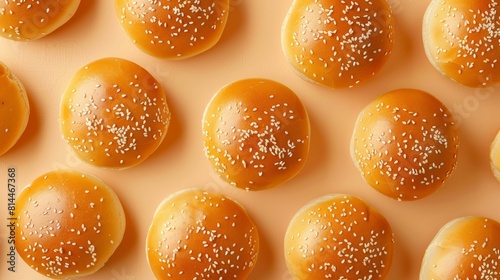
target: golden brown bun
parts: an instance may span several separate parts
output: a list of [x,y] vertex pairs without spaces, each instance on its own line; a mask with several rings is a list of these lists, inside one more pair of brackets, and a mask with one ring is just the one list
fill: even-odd
[[423,38],[425,50],[429,60],[439,72],[457,82],[470,87],[486,87],[493,86],[500,82],[500,71],[498,71],[498,59],[500,55],[500,49],[498,43],[498,28],[495,24],[499,19],[500,8],[497,1],[489,0],[476,1],[464,0],[432,0],[425,13],[423,24]]
[[359,1],[323,0],[316,1],[310,0],[294,0],[290,9],[284,21],[282,31],[282,46],[284,54],[294,68],[302,78],[336,89],[353,87],[368,80],[378,72],[387,61],[392,51],[394,34],[394,20],[391,9],[386,0],[363,0]]
[[490,147],[490,163],[495,177],[500,181],[500,130],[497,134]]
[[251,190],[262,190],[277,186],[292,178],[302,169],[308,157],[310,129],[309,119],[305,108],[295,93],[285,86],[274,81],[262,79],[247,79],[234,82],[221,88],[213,97],[206,108],[203,117],[202,126],[205,154],[217,174],[224,180],[232,185],[242,189]]
[[13,0],[9,1],[0,1],[0,36],[13,40],[20,41],[28,41],[38,39],[54,31],[66,23],[76,12],[80,4],[80,0]]
[[429,195],[438,189],[452,173],[456,165],[459,145],[457,127],[451,114],[448,110],[438,99],[423,91],[412,89],[399,89],[387,93],[377,98],[365,107],[359,115],[352,135],[351,150],[352,159],[367,183],[380,192],[394,199],[401,200],[417,200]]
[[147,256],[149,265],[157,279],[172,279],[181,280],[204,279],[229,279],[242,280],[247,278],[256,263],[259,251],[259,235],[256,227],[244,208],[234,201],[220,194],[194,189],[190,189],[174,193],[163,201],[155,212],[147,237]]
[[355,196],[338,194],[324,196],[310,202],[298,211],[291,221],[285,234],[284,243],[286,264],[293,278],[299,280],[336,279],[384,279],[389,271],[392,263],[394,243],[392,229],[386,219],[378,212],[362,200]]
[[17,221],[16,234],[16,248],[19,255],[31,268],[48,277],[56,279],[72,279],[89,275],[94,273],[103,267],[120,243],[123,237],[125,229],[125,218],[124,211],[118,198],[111,188],[94,176],[74,171],[66,171],[60,170],[47,173],[37,178],[29,185],[20,192],[16,204]]
[[423,259],[420,274],[420,280],[476,279],[492,280],[498,278],[500,274],[500,266],[499,262],[500,258],[500,223],[491,219],[473,216],[454,219],[443,226],[428,246]]
[[229,0],[213,0],[161,1],[139,0],[115,0],[115,8],[122,27],[134,44],[143,51],[153,56],[171,59],[180,59],[190,57],[206,51],[214,46],[220,38],[227,22],[229,7]]
[[6,66],[0,62],[0,156],[4,154],[14,146],[26,129],[29,119],[30,111],[28,99],[26,91],[23,85],[10,71]]
[[158,147],[166,135],[170,120],[170,114],[164,90],[158,81],[142,67],[130,61],[118,58],[105,58],[93,62],[80,69],[73,77],[63,95],[61,103],[60,120],[63,137],[80,158],[90,164],[101,167],[114,168],[127,168],[140,163],[150,156]]

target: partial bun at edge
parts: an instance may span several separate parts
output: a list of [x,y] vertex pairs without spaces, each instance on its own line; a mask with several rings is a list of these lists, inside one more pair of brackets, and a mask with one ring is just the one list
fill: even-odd
[[469,216],[454,219],[445,224],[438,232],[428,246],[426,250],[422,261],[419,280],[446,279],[497,279],[500,274],[500,235],[500,223],[494,220],[485,217]]
[[499,130],[495,137],[490,146],[490,164],[494,175],[500,182],[500,130]]
[[236,202],[223,195],[198,189],[187,189],[175,192],[162,201],[155,212],[147,235],[146,246],[147,261],[157,279],[175,279],[180,280],[203,279],[226,279],[245,280],[252,271],[257,261],[259,250],[259,237],[257,228],[244,208]]
[[339,194],[333,194],[320,197],[309,202],[298,211],[291,220],[285,234],[284,241],[284,249],[286,265],[294,279],[306,280],[327,279],[364,279],[381,280],[385,278],[391,268],[394,248],[394,241],[392,229],[385,217],[361,199],[353,195]]
[[425,52],[430,63],[444,76],[456,82],[469,87],[488,87],[497,85],[500,81],[500,70],[498,72],[500,52],[497,35],[499,31],[498,25],[493,24],[499,21],[500,7],[496,1],[490,0],[477,1],[455,0],[432,0],[427,8],[424,16],[422,33]]
[[18,141],[26,129],[29,120],[30,112],[30,107],[27,94],[24,86],[21,82],[10,70],[7,66],[0,62],[0,156],[8,152]]
[[76,12],[80,4],[80,0],[48,1],[37,1],[32,0],[28,1],[0,1],[0,36],[9,39],[17,41],[32,41],[43,37],[55,31],[71,19]]
[[16,223],[16,249],[18,254],[31,268],[47,277],[58,279],[69,279],[91,275],[101,269],[113,254],[122,241],[124,235],[126,224],[125,214],[119,199],[113,190],[99,179],[90,174],[69,170],[59,170],[45,173],[34,180],[20,192],[16,202],[16,210],[18,215]]
[[330,1],[307,1],[294,0],[283,22],[281,30],[281,44],[283,53],[293,68],[303,79],[335,89],[352,88],[367,81],[380,71],[392,52],[394,36],[394,19],[390,5],[384,0],[364,0],[346,3],[338,0]]
[[122,0],[121,0],[115,0],[115,10],[122,28],[131,40],[139,49],[148,54],[156,57],[170,59],[185,59],[203,53],[215,46],[221,37],[227,23],[230,4],[229,0],[181,1]]

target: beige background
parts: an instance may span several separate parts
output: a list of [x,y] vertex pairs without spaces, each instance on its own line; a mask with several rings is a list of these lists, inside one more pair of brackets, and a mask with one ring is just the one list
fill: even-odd
[[[231,11],[227,28],[219,44],[208,52],[185,61],[168,61],[148,56],[132,45],[120,27],[111,0],[83,0],[74,18],[54,33],[35,42],[21,43],[0,39],[0,58],[23,82],[28,90],[32,112],[27,131],[14,149],[0,158],[0,224],[6,224],[7,167],[17,167],[18,191],[37,176],[54,169],[71,168],[93,173],[109,184],[119,196],[126,211],[128,224],[124,241],[105,267],[88,279],[125,280],[154,278],[146,262],[144,246],[147,229],[157,205],[164,197],[180,189],[197,187],[224,193],[243,204],[259,227],[262,244],[258,262],[250,279],[291,280],[284,263],[282,239],[289,220],[303,204],[321,195],[332,193],[347,193],[358,195],[384,214],[394,229],[396,246],[395,257],[388,280],[417,279],[421,260],[427,245],[440,227],[453,218],[465,215],[481,215],[500,220],[499,206],[500,186],[491,173],[488,160],[489,145],[500,126],[498,111],[500,100],[499,88],[473,89],[463,87],[441,76],[426,59],[421,42],[421,25],[424,12],[429,0],[391,0],[397,24],[395,49],[388,63],[373,80],[355,89],[335,91],[303,81],[292,71],[281,51],[280,28],[292,0],[271,1],[259,0],[231,0]],[[303,171],[296,177],[278,188],[255,193],[244,192],[226,185],[215,177],[202,151],[201,118],[205,105],[220,87],[232,81],[252,77],[273,79],[293,89],[303,101],[310,115],[312,126],[310,157]],[[103,170],[86,165],[74,157],[61,138],[58,123],[59,98],[74,72],[86,63],[107,56],[123,57],[142,65],[160,81],[166,90],[173,118],[166,140],[155,154],[139,166],[123,171]],[[455,115],[460,126],[461,148],[458,168],[446,185],[429,197],[413,202],[397,202],[383,196],[366,185],[350,159],[349,142],[357,114],[366,104],[384,92],[401,87],[408,87],[426,90],[441,99]],[[0,279],[46,279],[27,267],[18,256],[16,274],[8,273],[6,265],[6,226],[0,227]]]

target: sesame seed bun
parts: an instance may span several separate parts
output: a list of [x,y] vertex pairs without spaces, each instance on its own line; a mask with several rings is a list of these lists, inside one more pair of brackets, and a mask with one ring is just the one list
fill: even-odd
[[137,0],[115,0],[115,7],[118,18],[123,29],[135,45],[143,51],[153,56],[170,59],[181,59],[190,57],[206,51],[213,47],[219,40],[227,23],[229,7],[229,0],[207,0],[167,1]]
[[27,127],[30,113],[30,109],[26,91],[19,79],[12,74],[7,66],[0,62],[0,143],[0,156],[4,154],[12,148],[17,142]]
[[234,201],[220,194],[196,189],[189,189],[174,193],[168,197],[160,204],[155,213],[147,235],[147,259],[156,279],[172,279],[181,280],[204,279],[230,279],[241,280],[246,279],[253,269],[256,263],[259,251],[259,235],[255,225],[243,207]]
[[351,144],[351,153],[352,159],[367,183],[380,192],[394,199],[401,200],[416,200],[427,196],[436,191],[447,179],[452,173],[456,166],[459,145],[457,128],[452,115],[446,107],[437,99],[426,92],[414,89],[399,89],[387,93],[377,98],[365,107],[359,115],[353,132]]
[[499,131],[492,142],[491,146],[490,147],[490,163],[495,177],[500,181],[500,131]]
[[125,215],[120,202],[113,190],[100,180],[91,175],[75,171],[61,170],[47,173],[37,178],[29,185],[20,192],[16,202],[17,221],[16,232],[16,249],[20,257],[34,270],[48,277],[56,279],[71,279],[90,275],[102,268],[119,245],[123,237],[125,229]]
[[347,88],[353,87],[368,80],[380,70],[388,59],[392,51],[394,34],[394,20],[391,9],[386,0],[363,0],[359,1],[323,0],[316,1],[308,0],[303,1],[294,0],[284,21],[282,29],[282,46],[285,56],[302,78],[334,89]]
[[500,55],[500,49],[498,39],[499,28],[496,24],[499,20],[500,8],[495,0],[472,1],[468,0],[431,0],[425,14],[423,24],[423,41],[427,57],[436,69],[444,75],[461,84],[471,87],[486,87],[493,86],[500,82],[500,71],[496,68]]
[[392,264],[394,243],[392,230],[390,225],[384,217],[360,198],[350,195],[335,194],[323,196],[310,202],[300,209],[291,220],[284,237],[285,261],[293,279],[307,280],[328,279],[384,279],[388,273]]
[[310,131],[309,119],[305,108],[295,93],[285,86],[274,81],[256,78],[237,81],[223,87],[215,94],[207,106],[203,115],[202,126],[205,154],[216,173],[228,183],[242,189],[256,191],[278,186],[297,175],[304,165],[308,156]]
[[60,115],[61,130],[63,137],[79,158],[88,163],[96,166],[117,169],[130,167],[141,163],[155,151],[164,139],[170,122],[170,114],[164,90],[158,81],[142,67],[130,61],[118,58],[104,58],[90,63],[82,68],[74,75],[62,97]]
[[427,248],[423,259],[420,274],[420,280],[456,279],[497,279],[500,274],[500,240],[498,237],[500,234],[500,223],[489,218],[468,216],[455,219],[449,222],[441,228]]
[[51,33],[66,23],[69,19],[73,17],[79,6],[81,0],[46,0],[42,1],[38,0],[25,0],[21,1],[0,1],[0,36],[13,40],[20,41],[29,41],[38,39]]

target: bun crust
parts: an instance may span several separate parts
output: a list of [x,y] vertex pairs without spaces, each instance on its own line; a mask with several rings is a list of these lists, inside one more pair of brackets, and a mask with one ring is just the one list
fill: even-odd
[[17,142],[27,127],[30,113],[30,109],[26,91],[23,85],[10,71],[5,64],[0,63],[0,144],[0,156],[4,154],[12,148]]
[[16,210],[18,214],[16,232],[16,248],[19,255],[31,268],[48,277],[56,279],[67,279],[86,276],[94,273],[103,267],[120,243],[123,237],[125,229],[125,217],[123,209],[117,196],[108,186],[98,179],[90,175],[74,171],[52,171],[37,178],[19,194],[16,204]]
[[79,6],[81,0],[60,0],[56,1],[38,0],[12,0],[10,1],[0,1],[0,36],[17,41],[29,41],[38,39],[51,33],[66,23],[69,19],[73,17]]
[[205,154],[217,174],[228,183],[239,188],[247,190],[262,190],[277,186],[292,178],[302,169],[308,156],[310,131],[309,119],[305,108],[295,93],[285,86],[274,81],[262,79],[247,79],[234,82],[224,87],[217,92],[207,106],[203,116],[202,126]]
[[308,0],[294,0],[290,9],[284,21],[282,31],[282,46],[285,56],[302,78],[336,89],[353,87],[368,80],[378,72],[387,61],[392,51],[394,35],[394,20],[391,9],[386,0],[363,0],[359,1],[323,0],[316,1]]
[[116,58],[105,58],[93,62],[80,69],[73,77],[63,95],[61,102],[61,129],[64,138],[79,157],[86,162],[96,166],[110,168],[126,168],[139,164],[147,158],[156,150],[163,140],[167,132],[171,116],[167,103],[165,93],[159,82],[143,68],[136,64],[127,60]]
[[365,107],[359,115],[354,129],[351,145],[351,155],[355,164],[368,184],[385,195],[398,200],[415,200],[428,196],[439,188],[452,173],[456,166],[459,146],[458,131],[451,113],[438,99],[423,91],[412,89],[399,89],[387,93],[377,98]]
[[285,234],[284,244],[286,265],[294,279],[306,280],[327,279],[385,279],[390,269],[392,263],[394,243],[392,229],[386,219],[378,212],[362,200],[354,196],[337,194],[324,196],[310,202],[301,209],[297,213],[292,219]]
[[487,87],[497,85],[500,81],[500,71],[497,70],[500,51],[498,40],[499,26],[494,24],[500,20],[500,8],[496,0],[471,1],[465,0],[432,0],[426,11],[423,23],[423,38],[425,50],[428,58],[435,68],[444,75],[461,84],[471,87]]
[[219,41],[227,22],[229,7],[229,0],[201,0],[173,1],[129,0],[115,0],[116,11],[123,29],[137,47],[143,51],[153,56],[171,59],[180,59],[190,57],[206,51],[211,48]]
[[162,202],[154,215],[147,237],[147,252],[148,262],[157,279],[174,279],[181,280],[204,279],[227,279],[244,280],[250,274],[257,260],[259,249],[259,236],[255,225],[242,206],[230,199],[222,195],[195,189],[191,189],[174,193]]
[[431,242],[426,250],[422,263],[419,280],[448,279],[497,279],[500,274],[500,267],[499,263],[500,255],[500,223],[491,219],[483,217],[473,217],[471,216],[454,219],[443,226]]

